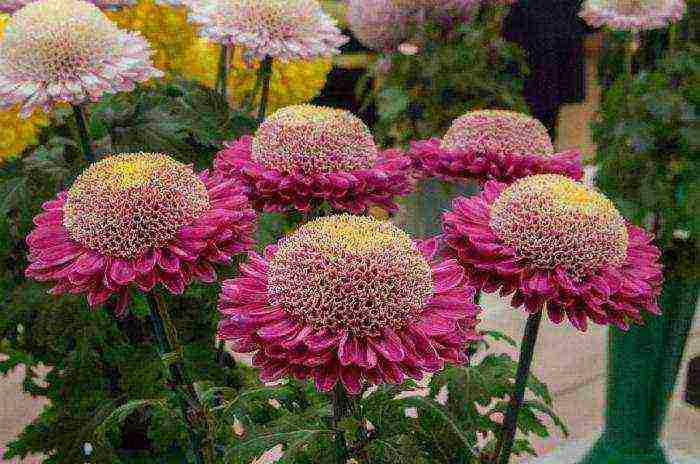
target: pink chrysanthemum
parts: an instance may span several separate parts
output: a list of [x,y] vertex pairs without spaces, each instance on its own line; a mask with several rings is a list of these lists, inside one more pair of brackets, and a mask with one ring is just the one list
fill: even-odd
[[410,152],[415,164],[425,177],[437,176],[448,181],[476,180],[482,182],[489,180],[496,180],[508,183],[530,175],[547,173],[560,174],[579,180],[583,175],[580,152],[574,150],[556,154],[545,127],[537,120],[521,113],[499,110],[481,110],[467,113],[455,121],[442,139],[413,142]]
[[268,56],[285,61],[300,59],[307,60],[339,54],[339,49],[348,39],[341,34],[334,20],[323,11],[317,0],[193,0],[187,4],[191,11],[190,20],[200,26],[200,35],[218,43],[243,46],[250,58],[261,60]]
[[227,144],[225,149],[216,156],[215,167],[226,175],[240,179],[248,188],[248,194],[256,209],[268,211],[283,211],[294,208],[305,212],[327,201],[335,210],[363,213],[370,205],[377,205],[393,211],[397,208],[393,197],[409,193],[410,187],[407,171],[411,161],[396,150],[380,152],[376,147],[370,131],[362,121],[347,111],[308,105],[296,105],[280,109],[263,122],[254,137],[245,137]]
[[[84,0],[103,10],[113,10],[135,5],[137,0]],[[0,12],[5,13],[12,14],[28,4],[33,2],[36,0],[0,0]]]
[[233,341],[233,349],[240,352],[257,352],[253,363],[262,369],[262,381],[273,381],[292,374],[299,379],[314,378],[319,391],[329,391],[339,380],[351,394],[359,394],[364,384],[399,383],[408,377],[420,380],[426,373],[440,371],[446,362],[461,364],[467,361],[466,345],[479,337],[475,330],[479,308],[472,303],[475,290],[464,286],[464,271],[455,260],[436,260],[437,240],[415,243],[394,225],[367,217],[342,215],[323,218],[306,224],[275,247],[269,247],[264,257],[252,253],[249,263],[241,267],[242,276],[225,282],[219,306],[223,317],[219,327],[219,337]]
[[652,245],[652,237],[644,231],[627,223],[607,198],[566,177],[551,174],[527,177],[508,186],[494,181],[488,182],[481,196],[455,199],[452,211],[444,214],[444,239],[455,256],[465,267],[474,285],[488,292],[500,291],[502,295],[512,295],[512,307],[524,306],[530,314],[545,308],[552,323],[560,323],[565,315],[578,330],[586,331],[588,319],[598,324],[611,324],[626,330],[631,322],[641,321],[640,309],[659,315],[656,301],[661,289],[662,275],[659,250]]
[[79,104],[89,99],[97,101],[103,94],[132,90],[135,83],[163,75],[151,64],[149,44],[137,33],[122,31],[95,6],[80,0],[38,0],[29,4],[14,14],[6,26],[4,37],[0,44],[0,107],[7,109],[17,104],[22,104],[21,115],[27,116],[40,106],[48,111],[53,104],[62,102],[73,104]]
[[686,7],[684,0],[587,0],[580,15],[587,23],[594,27],[606,26],[615,30],[623,30],[636,31],[663,28],[674,22],[678,21],[683,17]]
[[119,297],[117,312],[123,314],[129,302],[128,286],[133,285],[147,293],[159,282],[172,294],[180,294],[194,278],[207,283],[215,281],[216,275],[212,264],[229,263],[233,255],[251,250],[253,242],[255,214],[237,183],[203,172],[198,175],[190,168],[162,154],[138,153],[111,156],[94,164],[79,176],[71,188],[43,205],[44,212],[35,218],[36,229],[27,237],[30,265],[26,271],[27,276],[38,280],[57,282],[51,293],[85,293],[91,306],[103,303],[114,293]]
[[479,0],[349,0],[348,5],[347,19],[355,37],[367,47],[382,52],[390,52],[396,49],[402,42],[412,39],[411,34],[427,20],[458,22],[467,20],[479,5]]

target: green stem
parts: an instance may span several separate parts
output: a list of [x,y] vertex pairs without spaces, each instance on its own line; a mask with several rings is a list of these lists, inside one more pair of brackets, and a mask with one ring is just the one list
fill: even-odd
[[81,147],[84,155],[87,161],[91,163],[95,161],[94,154],[91,147],[90,141],[87,130],[86,122],[83,110],[80,105],[73,105],[73,111],[76,122],[78,129]]
[[333,403],[333,426],[336,430],[335,437],[335,464],[346,464],[347,455],[348,455],[347,445],[344,432],[340,426],[340,422],[345,416],[347,411],[348,401],[347,395],[341,382],[339,381],[334,388],[332,393]]
[[230,66],[231,51],[230,46],[221,43],[220,50],[220,55],[218,64],[218,68],[216,88],[217,91],[225,102],[227,100],[228,78],[228,73]]
[[262,91],[258,114],[258,122],[262,123],[266,116],[269,96],[270,84],[272,73],[273,57],[267,56],[260,65],[259,74],[262,85]]
[[190,451],[194,455],[196,464],[213,463],[212,456],[207,455],[206,461],[200,437],[196,430],[196,425],[190,414],[190,401],[197,402],[197,397],[193,385],[186,374],[182,360],[182,348],[177,341],[177,334],[164,301],[161,297],[148,293],[148,298],[151,322],[161,358],[175,356],[175,359],[166,361],[172,390],[178,399],[179,405],[184,418],[188,426],[188,432],[190,439]]
[[499,451],[498,463],[503,464],[508,464],[512,450],[516,432],[518,413],[522,405],[526,386],[534,353],[536,343],[543,310],[541,310],[529,316],[526,325],[523,336],[521,347],[514,391],[510,398],[510,402],[507,410],[502,429],[500,439],[501,443],[497,448]]
[[677,50],[678,38],[678,25],[674,23],[669,26],[668,35],[668,53],[670,56],[674,55]]

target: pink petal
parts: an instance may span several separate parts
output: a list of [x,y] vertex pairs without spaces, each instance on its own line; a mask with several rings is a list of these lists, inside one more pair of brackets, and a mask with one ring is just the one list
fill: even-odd
[[398,362],[404,359],[405,353],[403,343],[396,333],[390,328],[385,328],[383,331],[383,336],[369,338],[368,341],[374,350],[389,361]]
[[128,285],[136,276],[136,272],[131,262],[125,259],[116,258],[118,259],[113,259],[109,271],[109,277],[115,282],[120,285]]
[[456,260],[451,259],[443,262],[438,265],[432,267],[432,273],[434,284],[434,291],[437,293],[442,293],[455,287],[461,282],[464,276],[464,269],[458,264]]
[[356,367],[352,366],[341,367],[340,374],[341,380],[346,389],[350,394],[354,395],[359,394],[362,390],[362,377],[360,369]]

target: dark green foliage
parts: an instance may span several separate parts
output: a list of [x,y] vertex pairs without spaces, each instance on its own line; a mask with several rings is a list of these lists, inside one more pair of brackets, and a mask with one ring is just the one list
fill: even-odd
[[[417,387],[411,380],[400,386],[382,386],[351,400],[348,416],[342,421],[351,454],[359,463],[388,464],[471,464],[488,463],[495,447],[495,438],[500,426],[492,415],[504,412],[515,375],[516,362],[507,355],[488,354],[489,346],[482,343],[480,353],[481,360],[466,368],[450,367],[434,377],[424,391],[428,396],[403,397],[402,392]],[[316,392],[312,386],[292,382],[277,390],[276,398],[287,413],[262,427],[249,439],[236,444],[229,451],[232,462],[246,463],[253,457],[279,443],[285,444],[285,455],[281,462],[303,464],[332,462],[333,432],[330,423],[332,409],[327,397]],[[548,388],[532,375],[528,382],[528,394],[519,417],[518,428],[524,436],[549,437],[548,422],[567,433],[567,429],[552,409],[552,398]],[[527,437],[516,440],[514,454],[536,454]],[[444,406],[435,400],[444,386],[450,392]],[[497,340],[508,340],[501,334],[489,332],[488,336]],[[418,418],[407,416],[406,408],[416,408]],[[245,417],[245,413],[237,412],[238,417]]]
[[[388,146],[406,143],[411,140],[441,136],[449,127],[454,119],[472,109],[500,108],[527,111],[522,95],[523,77],[527,70],[522,51],[517,46],[502,39],[494,28],[485,26],[482,22],[477,21],[460,27],[455,33],[445,37],[439,27],[428,28],[425,32],[426,38],[418,54],[411,56],[395,53],[377,63],[366,79],[358,87],[361,92],[371,76],[378,84],[367,95],[368,102],[374,101],[377,107],[378,119],[375,129],[377,140]],[[386,60],[390,60],[390,73],[380,71],[386,64]]]
[[[698,268],[697,262],[700,227],[700,125],[698,117],[700,110],[700,48],[691,44],[685,49],[660,61],[654,70],[642,70],[630,81],[620,79],[606,92],[599,119],[594,125],[594,139],[598,147],[597,160],[600,166],[597,183],[615,202],[625,216],[637,224],[644,225],[655,232],[659,244],[667,251],[666,260],[674,272],[686,277],[697,276]],[[668,261],[670,252],[676,256],[673,262]]]

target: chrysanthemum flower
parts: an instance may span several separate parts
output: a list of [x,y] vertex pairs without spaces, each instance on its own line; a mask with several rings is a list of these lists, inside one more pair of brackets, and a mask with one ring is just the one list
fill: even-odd
[[[287,62],[273,61],[268,98],[268,107],[271,112],[283,107],[307,102],[319,95],[326,83],[327,76],[332,68],[332,58],[319,58],[312,61],[297,60]],[[187,78],[195,80],[211,88],[215,87],[217,76],[217,68],[220,52],[219,46],[201,38],[185,53],[186,60],[182,60],[180,66],[172,70]],[[240,109],[254,89],[258,77],[259,61],[247,62],[239,50],[233,50],[228,73],[228,99],[232,107]],[[259,93],[253,102],[257,108],[260,97]]]
[[362,121],[347,111],[308,105],[297,105],[281,109],[265,120],[253,137],[245,137],[229,144],[216,156],[215,167],[226,176],[238,178],[247,186],[249,196],[256,209],[268,211],[284,211],[293,208],[306,212],[327,201],[335,210],[363,213],[372,204],[392,211],[396,209],[394,197],[408,193],[410,189],[407,169],[411,161],[395,150],[380,152],[376,147],[370,131]]
[[606,26],[615,30],[627,30],[634,31],[664,28],[670,24],[679,20],[683,17],[686,8],[684,0],[587,0],[580,15],[587,23],[594,27]]
[[190,166],[184,165],[163,154],[140,153],[114,155],[97,162],[80,175],[70,189],[43,205],[44,212],[33,220],[37,226],[27,238],[30,265],[26,271],[27,276],[38,280],[56,282],[51,293],[86,293],[90,306],[101,304],[114,294],[119,296],[118,313],[122,314],[127,309],[129,298],[128,287],[133,286],[147,293],[159,282],[172,294],[180,294],[193,279],[211,283],[217,278],[212,264],[230,262],[232,256],[252,249],[255,215],[236,182],[209,175],[207,171],[197,175]]
[[455,257],[462,263],[475,286],[487,292],[499,291],[503,295],[512,295],[512,307],[524,307],[530,314],[545,309],[552,323],[560,323],[566,316],[577,329],[585,331],[589,319],[598,324],[612,324],[623,329],[641,320],[640,309],[658,315],[657,298],[661,290],[662,276],[659,251],[652,243],[652,237],[641,229],[627,223],[606,197],[564,176],[547,174],[527,177],[508,186],[494,181],[488,182],[481,196],[455,199],[452,211],[444,214],[444,238]]
[[137,31],[148,41],[153,52],[152,59],[155,66],[165,72],[171,72],[185,68],[194,57],[189,53],[198,38],[197,29],[187,20],[187,10],[183,8],[178,8],[152,0],[140,0],[136,5],[113,12],[106,12],[106,15],[122,29]]
[[[37,142],[37,137],[42,126],[48,125],[48,117],[42,112],[37,112],[27,119],[20,118],[18,108],[14,108],[4,111],[0,111],[0,164],[16,155],[20,154],[25,148]],[[9,18],[6,15],[0,14],[0,42],[2,39],[4,28]]]
[[123,32],[94,5],[78,0],[36,0],[15,13],[7,24],[4,37],[0,45],[0,108],[7,108],[18,104],[22,105],[21,115],[27,116],[40,106],[48,110],[53,104],[61,102],[79,104],[89,99],[96,100],[105,93],[112,93],[134,89],[134,84],[163,74],[152,66],[148,44],[139,34]]
[[433,139],[412,143],[410,154],[424,176],[437,176],[448,181],[475,180],[479,181],[496,180],[503,182],[510,182],[530,175],[549,173],[566,175],[577,180],[583,176],[581,157],[578,151],[555,153],[553,146],[546,129],[541,122],[524,114],[501,110],[481,110],[470,112],[457,119],[441,140]]
[[223,317],[219,327],[219,337],[233,342],[233,350],[240,352],[256,352],[253,363],[262,368],[261,379],[267,383],[291,374],[299,379],[313,378],[319,391],[329,391],[340,380],[350,394],[359,394],[364,384],[399,383],[408,378],[421,379],[425,373],[440,371],[446,362],[461,364],[467,361],[467,343],[478,338],[475,328],[479,309],[472,303],[475,290],[464,286],[464,270],[453,260],[436,259],[437,239],[416,244],[402,231],[390,223],[367,217],[342,215],[322,218],[303,225],[298,231],[266,250],[265,256],[251,254],[249,263],[241,267],[242,276],[224,282],[219,306]]
[[[84,0],[103,10],[114,10],[133,5],[136,3],[136,0]],[[36,0],[0,0],[0,12],[12,14],[28,4]]]
[[262,60],[268,56],[285,61],[300,59],[310,60],[321,57],[326,57],[339,53],[339,49],[348,39],[340,33],[335,21],[323,11],[317,0],[195,0],[187,4],[191,11],[190,20],[201,26],[201,35],[221,44],[244,46],[248,57]]
[[349,0],[348,5],[347,19],[355,37],[367,47],[380,52],[390,52],[397,48],[401,43],[410,39],[415,29],[420,27],[425,20],[449,21],[463,21],[470,17],[473,12],[481,3],[477,0]]

